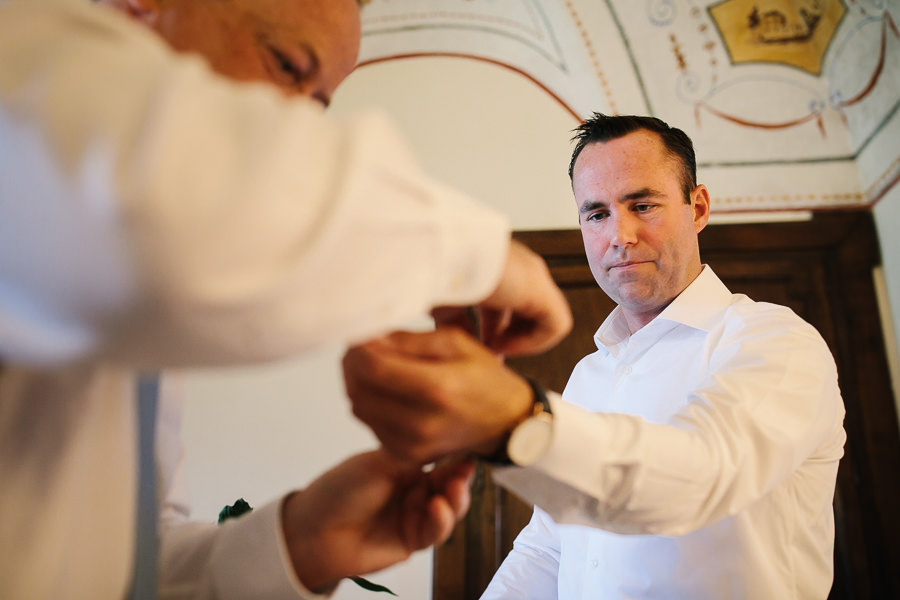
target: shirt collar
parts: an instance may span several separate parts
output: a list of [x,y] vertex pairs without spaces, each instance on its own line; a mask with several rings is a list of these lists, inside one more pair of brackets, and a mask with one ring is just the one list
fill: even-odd
[[[649,327],[658,321],[667,321],[688,326],[703,331],[708,331],[720,320],[720,316],[731,304],[732,294],[716,275],[708,265],[704,265],[699,275],[652,321],[645,327]],[[597,347],[613,354],[617,353],[616,348],[625,345],[631,336],[620,307],[617,306],[604,321],[593,337]]]

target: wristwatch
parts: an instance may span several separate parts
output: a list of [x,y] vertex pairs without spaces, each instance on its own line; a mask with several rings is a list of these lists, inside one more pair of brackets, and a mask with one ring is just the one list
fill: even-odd
[[531,414],[513,428],[504,444],[497,453],[485,459],[494,464],[507,466],[511,465],[528,466],[537,462],[548,450],[552,441],[553,429],[553,416],[546,392],[539,384],[532,380],[525,378],[532,390],[534,400]]

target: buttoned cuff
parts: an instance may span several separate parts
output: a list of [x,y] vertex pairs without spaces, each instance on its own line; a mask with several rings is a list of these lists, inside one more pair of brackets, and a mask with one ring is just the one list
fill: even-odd
[[559,523],[592,525],[601,506],[596,501],[604,502],[604,490],[620,488],[619,482],[611,480],[624,477],[624,471],[604,465],[605,449],[618,438],[637,434],[625,418],[621,429],[613,426],[608,421],[610,416],[592,413],[562,400],[559,394],[549,391],[547,395],[553,414],[553,438],[547,451],[531,467],[512,467],[495,469],[494,477],[497,482],[529,502],[538,505]]
[[281,522],[281,505],[283,498],[255,509],[237,519],[230,520],[219,527],[225,528],[211,558],[214,586],[218,597],[224,600],[245,600],[250,597],[259,600],[324,600],[331,596],[316,594],[306,589],[296,576],[288,553]]

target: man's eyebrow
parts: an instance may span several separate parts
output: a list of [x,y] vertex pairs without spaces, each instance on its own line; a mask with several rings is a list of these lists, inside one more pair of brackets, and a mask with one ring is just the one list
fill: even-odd
[[621,202],[638,199],[663,196],[663,193],[657,190],[650,188],[643,188],[626,194],[618,200]]
[[579,208],[579,213],[584,214],[600,208],[604,208],[607,207],[607,203],[603,201],[592,201],[583,203]]

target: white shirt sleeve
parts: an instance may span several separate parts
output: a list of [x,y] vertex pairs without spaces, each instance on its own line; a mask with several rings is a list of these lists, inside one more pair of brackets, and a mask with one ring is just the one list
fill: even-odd
[[[591,412],[561,400],[557,394],[550,397],[554,418],[554,438],[549,452],[533,467],[496,470],[497,481],[546,510],[557,523],[587,525],[619,533],[682,535],[739,512],[767,494],[804,464],[806,484],[818,492],[833,488],[835,466],[843,451],[843,410],[834,362],[824,341],[812,327],[782,309],[749,323],[725,329],[708,364],[709,375],[691,394],[687,406],[666,423],[653,423],[633,415]],[[667,393],[664,384],[658,393]]]
[[4,66],[0,74],[0,356],[12,361],[59,362],[95,356],[150,367],[258,361],[298,352],[325,342],[360,340],[401,325],[436,305],[473,303],[489,294],[499,280],[508,246],[509,227],[505,217],[432,180],[419,169],[404,143],[384,118],[372,113],[337,124],[315,102],[288,98],[266,84],[235,84],[214,74],[200,59],[173,54],[151,31],[106,8],[78,2],[6,3],[0,35],[0,56]]
[[162,379],[156,437],[156,460],[160,499],[159,537],[159,579],[158,592],[161,600],[297,600],[316,600],[328,597],[315,594],[306,589],[295,575],[284,540],[280,517],[281,499],[265,504],[238,518],[227,520],[222,524],[191,521],[184,478],[184,457],[180,434],[183,399],[177,377],[168,375]]
[[557,578],[559,569],[560,545],[556,525],[545,512],[536,507],[531,520],[515,539],[513,548],[504,560],[481,597],[481,600],[555,600],[558,596]]

